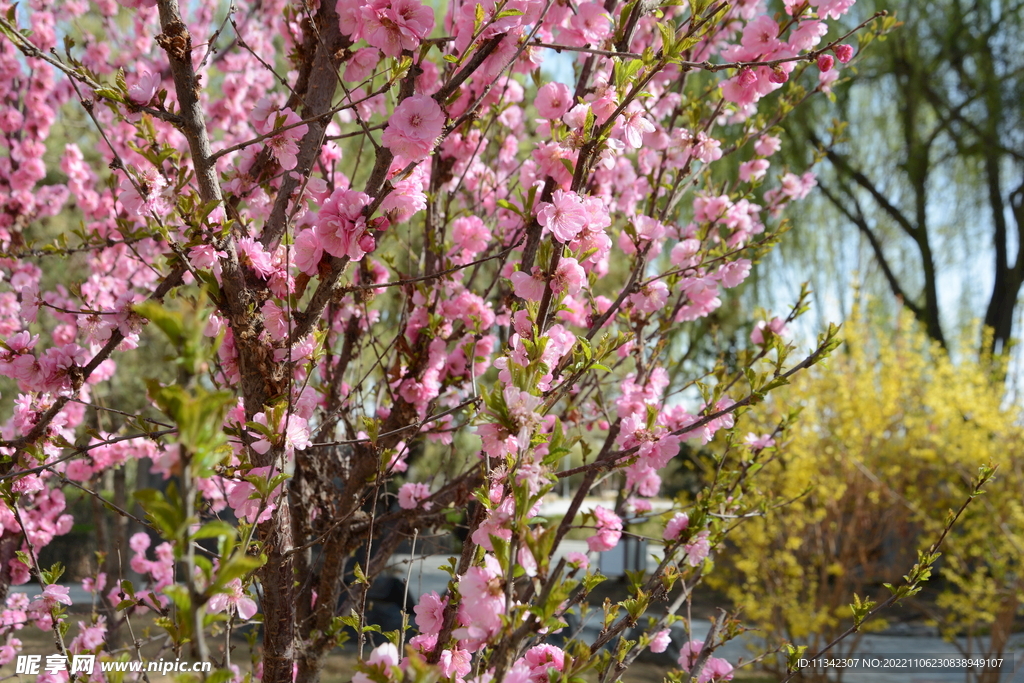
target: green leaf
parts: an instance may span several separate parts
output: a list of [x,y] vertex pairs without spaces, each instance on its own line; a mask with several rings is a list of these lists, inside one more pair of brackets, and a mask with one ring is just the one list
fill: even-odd
[[173,481],[167,488],[166,493],[152,489],[147,489],[136,491],[134,497],[149,518],[164,537],[173,540],[183,540],[187,522],[176,486]]
[[124,103],[124,97],[115,89],[104,87],[94,89],[94,93],[101,98],[115,102]]
[[212,538],[229,537],[234,538],[237,532],[236,528],[230,524],[221,520],[214,520],[204,524],[201,528],[192,535],[193,540]]
[[63,565],[59,562],[55,562],[48,570],[42,570],[41,573],[46,584],[53,584],[58,582],[60,578],[64,573],[65,569]]
[[676,48],[675,33],[674,27],[667,24],[667,22],[659,22],[657,26],[662,38],[663,46],[662,50],[664,55],[669,56],[674,54]]
[[483,5],[478,2],[475,7],[474,22],[474,34],[478,34],[485,20],[485,11]]
[[234,679],[234,672],[228,669],[218,669],[205,678],[206,683],[227,683]]
[[266,556],[262,555],[254,557],[239,551],[234,554],[221,568],[218,572],[209,593],[214,593],[234,579],[247,577],[266,563]]
[[178,609],[187,613],[191,608],[192,604],[188,589],[184,585],[176,584],[171,584],[163,588],[162,592],[169,597]]
[[168,338],[171,343],[176,345],[181,342],[184,332],[183,316],[180,312],[172,311],[163,305],[153,300],[148,300],[132,306],[134,311],[156,325]]

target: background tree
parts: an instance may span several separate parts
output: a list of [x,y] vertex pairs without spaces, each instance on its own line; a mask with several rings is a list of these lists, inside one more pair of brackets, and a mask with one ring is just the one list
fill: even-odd
[[[952,327],[980,317],[995,333],[984,338],[988,351],[1008,354],[1024,272],[1024,157],[1024,47],[1018,39],[1024,20],[1022,4],[943,0],[934,4],[905,3],[897,8],[901,26],[884,41],[874,42],[857,65],[857,77],[835,87],[835,97],[843,124],[827,125],[819,101],[788,120],[786,127],[796,155],[816,146],[824,157],[819,178],[820,193],[831,209],[817,208],[797,222],[802,235],[789,243],[786,254],[814,252],[812,261],[833,272],[829,264],[845,263],[848,270],[863,263],[854,253],[868,253],[861,272],[870,287],[880,286],[916,316],[934,340],[946,346]],[[849,311],[851,299],[840,291],[850,280],[846,272],[835,289],[823,278],[819,288],[835,295]],[[878,4],[861,3],[856,11],[868,13]]]
[[[1024,507],[1014,493],[1022,487],[1021,410],[1003,404],[988,359],[975,357],[953,364],[944,350],[904,310],[896,320],[873,320],[869,313],[857,311],[844,328],[844,344],[824,371],[807,372],[774,397],[770,422],[748,425],[756,434],[797,408],[801,413],[780,442],[781,455],[766,464],[760,491],[765,497],[764,516],[735,530],[729,540],[735,551],[722,555],[720,570],[708,579],[742,605],[745,613],[764,630],[768,644],[783,639],[806,643],[813,651],[846,629],[851,594],[878,601],[890,595],[884,585],[897,566],[907,565],[926,538],[937,532],[937,522],[963,499],[980,464],[999,462],[998,475],[988,488],[990,495],[966,513],[964,523],[951,533],[936,571],[941,580],[922,597],[887,615],[902,620],[932,618],[965,657],[1002,657],[1024,598]],[[990,667],[978,667],[965,680],[993,683],[1002,675]],[[820,670],[812,680],[833,680],[835,671]],[[848,653],[858,652],[856,636],[842,644]],[[886,627],[882,620],[862,625],[865,632]]]

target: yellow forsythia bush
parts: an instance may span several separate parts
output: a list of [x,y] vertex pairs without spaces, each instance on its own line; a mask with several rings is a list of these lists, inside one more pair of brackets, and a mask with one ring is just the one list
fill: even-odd
[[[1024,448],[1020,408],[1004,405],[1004,386],[993,378],[993,365],[985,359],[965,359],[955,363],[904,317],[884,332],[857,317],[844,328],[845,343],[825,367],[800,374],[790,386],[772,395],[780,413],[801,407],[799,417],[779,439],[778,452],[756,476],[765,515],[737,525],[729,534],[730,552],[724,552],[708,580],[743,608],[744,618],[764,630],[769,639],[787,639],[817,650],[850,625],[853,594],[881,601],[890,594],[882,582],[898,583],[915,562],[917,550],[935,542],[949,512],[962,504],[980,464],[999,465],[995,479],[969,508],[945,542],[934,582],[912,602],[889,610],[888,618],[926,614],[943,628],[944,635],[991,635],[991,645],[979,651],[1001,652],[1024,595]],[[771,432],[773,424],[751,425],[756,433]],[[856,639],[845,641],[842,651],[856,651]],[[878,621],[864,625],[868,629],[885,626]]]

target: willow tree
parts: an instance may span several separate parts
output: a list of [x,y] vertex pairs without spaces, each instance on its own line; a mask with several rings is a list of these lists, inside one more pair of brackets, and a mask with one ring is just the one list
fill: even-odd
[[[901,9],[897,29],[854,61],[861,74],[835,86],[834,94],[847,125],[830,125],[811,107],[786,120],[794,154],[807,155],[808,143],[819,149],[822,221],[798,221],[799,225],[819,224],[833,259],[863,249],[874,262],[865,277],[910,310],[935,340],[946,346],[951,324],[966,322],[964,314],[949,310],[962,301],[970,318],[981,318],[993,333],[979,341],[983,351],[1007,354],[1024,274],[1024,259],[1017,247],[1024,236],[1024,136],[1021,129],[1024,49],[1018,39],[1024,18],[1020,1],[1007,4],[961,0],[943,0],[939,3],[909,4]],[[816,242],[805,232],[805,239],[790,241],[789,247]],[[872,12],[872,3],[862,3],[857,11]]]

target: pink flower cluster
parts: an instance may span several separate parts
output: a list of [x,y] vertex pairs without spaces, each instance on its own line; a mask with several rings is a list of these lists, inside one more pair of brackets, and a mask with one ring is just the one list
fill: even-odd
[[[262,523],[270,519],[277,507],[276,501],[281,495],[283,488],[283,484],[279,484],[266,499],[260,495],[259,490],[249,481],[242,480],[238,481],[225,479],[223,483],[224,489],[224,496],[237,517],[244,520],[250,524],[257,524]],[[268,478],[272,476],[273,468],[269,467],[257,467],[249,470],[245,475],[251,477]]]
[[613,512],[602,506],[596,506],[593,511],[597,531],[594,535],[587,539],[588,547],[591,551],[598,552],[610,550],[616,546],[621,538],[623,525],[621,519]]
[[[696,678],[699,683],[712,683],[718,681],[728,681],[733,679],[733,668],[725,659],[709,656],[705,661],[700,673]],[[681,648],[681,653],[678,659],[678,664],[683,670],[690,672],[704,646],[704,641],[692,640]]]
[[212,614],[221,613],[227,611],[236,611],[240,618],[249,619],[256,613],[258,608],[256,602],[247,596],[241,584],[241,580],[236,578],[227,583],[225,590],[212,596],[207,603],[207,611]]
[[415,95],[402,101],[388,120],[388,125],[383,134],[382,143],[405,162],[418,161],[429,155],[442,131],[445,123],[445,114],[436,101],[427,95]]
[[416,0],[374,0],[370,3],[359,0],[340,0],[337,8],[341,31],[355,40],[362,39],[389,57],[396,57],[403,51],[415,50],[434,28],[434,10]]

